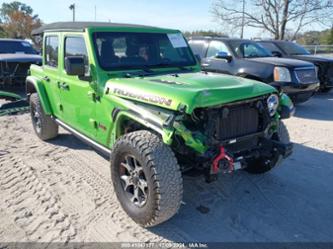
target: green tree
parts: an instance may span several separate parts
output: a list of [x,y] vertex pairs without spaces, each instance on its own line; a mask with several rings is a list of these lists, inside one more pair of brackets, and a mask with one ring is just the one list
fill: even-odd
[[31,38],[31,31],[36,28],[40,27],[42,23],[38,16],[33,13],[33,9],[29,6],[23,3],[16,1],[9,3],[2,3],[0,10],[0,36],[4,36],[12,38]]
[[229,36],[224,33],[210,30],[198,30],[194,31],[185,31],[184,33],[185,37],[198,36],[220,36],[227,37]]

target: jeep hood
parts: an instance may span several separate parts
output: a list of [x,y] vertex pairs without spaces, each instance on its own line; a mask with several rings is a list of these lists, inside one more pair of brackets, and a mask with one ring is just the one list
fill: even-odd
[[181,106],[186,107],[186,113],[191,113],[195,108],[215,106],[232,102],[251,98],[275,92],[274,88],[266,84],[252,80],[226,75],[209,73],[209,74],[198,72],[200,73],[187,73],[175,75],[168,75],[148,77],[122,78],[112,79],[108,81],[105,87],[107,92],[111,95],[115,95],[122,98],[129,99],[144,103],[151,104],[173,110],[178,110]]

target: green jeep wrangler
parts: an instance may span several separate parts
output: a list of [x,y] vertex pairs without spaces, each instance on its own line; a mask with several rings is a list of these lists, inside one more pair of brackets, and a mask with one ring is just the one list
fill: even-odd
[[241,168],[251,173],[263,173],[268,171],[293,152],[286,128],[280,120],[291,116],[294,111],[294,106],[288,97],[268,85],[251,80],[232,76],[201,72],[200,66],[180,31],[175,30],[133,25],[106,23],[73,22],[50,24],[34,31],[33,35],[41,35],[43,39],[43,66],[32,65],[26,81],[27,93],[30,104],[33,127],[38,137],[43,140],[55,138],[58,134],[58,126],[63,127],[98,150],[110,156],[110,163],[113,185],[119,201],[123,208],[134,221],[143,226],[149,227],[162,223],[175,215],[181,205],[183,190],[182,173],[192,169],[204,173],[208,182],[216,179],[217,174],[230,173]]

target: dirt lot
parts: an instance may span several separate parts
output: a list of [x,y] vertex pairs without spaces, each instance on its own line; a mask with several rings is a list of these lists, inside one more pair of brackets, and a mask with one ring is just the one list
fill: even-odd
[[49,143],[40,142],[33,132],[28,114],[0,118],[0,242],[17,241],[148,241],[152,242],[163,241],[262,241],[289,242],[300,241],[333,242],[333,97],[333,93],[316,96],[309,102],[299,106],[295,117],[286,122],[295,146],[295,153],[278,168],[265,175],[255,176],[242,172],[223,176],[215,183],[207,184],[200,178],[185,177],[184,203],[178,215],[168,222],[154,229],[143,229],[131,221],[121,209],[117,202],[110,181],[109,163],[107,159],[102,157],[72,136],[63,131],[60,137]]

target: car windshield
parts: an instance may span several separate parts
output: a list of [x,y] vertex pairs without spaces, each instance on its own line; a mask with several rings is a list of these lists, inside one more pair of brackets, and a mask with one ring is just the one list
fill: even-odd
[[304,48],[296,43],[290,42],[282,42],[278,44],[281,48],[286,53],[290,55],[308,55],[311,53]]
[[192,66],[196,65],[196,61],[187,43],[181,33],[174,33],[170,34],[162,33],[145,33],[123,32],[97,32],[93,34],[95,49],[100,66],[106,71],[118,69],[138,69],[164,67],[177,67]]
[[242,58],[248,58],[267,57],[272,57],[272,56],[271,52],[266,49],[259,44],[255,43],[256,42],[244,41],[232,41],[231,40],[230,45],[234,52],[238,56]]
[[19,53],[28,54],[37,54],[30,43],[25,41],[1,41],[0,39],[0,53],[3,54],[21,54]]

